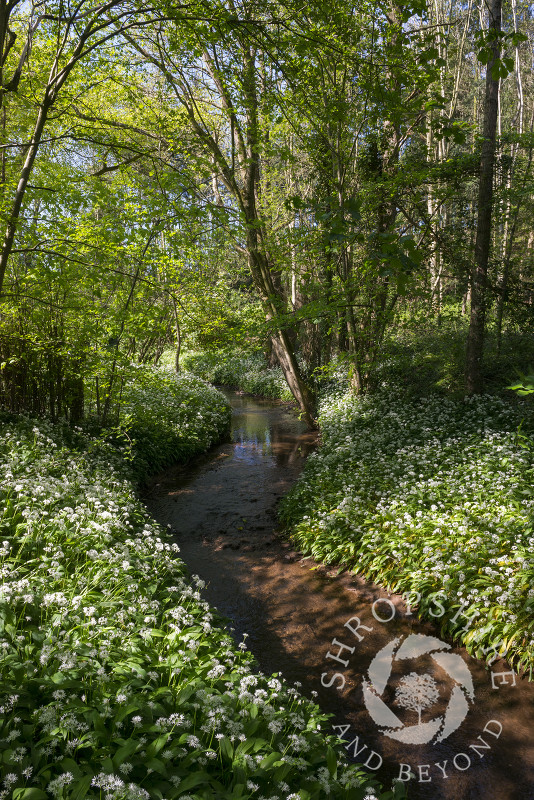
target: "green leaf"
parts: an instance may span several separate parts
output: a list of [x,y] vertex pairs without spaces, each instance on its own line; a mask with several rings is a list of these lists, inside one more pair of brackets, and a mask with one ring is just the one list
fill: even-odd
[[335,777],[337,772],[337,756],[335,752],[331,746],[328,745],[326,755],[327,765],[331,776]]
[[77,780],[76,787],[73,791],[71,795],[70,800],[83,800],[86,796],[90,788],[93,775],[86,775],[82,778]]
[[224,736],[219,740],[219,746],[221,753],[229,759],[233,759],[234,753],[233,746],[228,737]]
[[160,775],[167,776],[167,767],[164,762],[156,758],[150,758],[145,761],[146,768],[153,770],[156,773]]
[[151,757],[157,755],[163,748],[167,742],[171,734],[167,732],[159,736],[147,747],[146,751],[148,756]]
[[[139,743],[137,740],[129,739],[126,743],[117,750],[113,757],[113,765],[117,768],[137,750]],[[147,750],[147,754],[148,752],[149,748]]]
[[48,800],[48,795],[44,791],[38,788],[34,787],[22,787],[13,790],[13,800]]
[[273,752],[264,758],[260,763],[260,767],[265,770],[272,766],[277,765],[275,764],[281,763],[282,755],[278,752]]
[[209,774],[203,771],[199,771],[189,775],[180,782],[179,787],[181,793],[191,789],[198,786],[203,783],[209,783]]

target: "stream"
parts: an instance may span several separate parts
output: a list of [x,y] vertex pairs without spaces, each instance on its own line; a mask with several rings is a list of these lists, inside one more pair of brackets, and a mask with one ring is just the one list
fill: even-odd
[[231,438],[190,465],[171,468],[151,479],[144,500],[158,522],[169,525],[188,569],[207,582],[202,595],[230,621],[238,643],[246,632],[248,647],[265,673],[281,673],[290,683],[299,682],[305,695],[317,692],[317,701],[346,741],[350,759],[363,763],[388,787],[393,778],[415,776],[409,783],[408,797],[421,800],[534,800],[534,684],[514,674],[502,659],[488,667],[440,634],[438,606],[435,625],[418,621],[404,600],[353,574],[318,565],[298,553],[277,531],[276,504],[298,478],[308,454],[316,447],[316,439],[285,405],[224,391],[233,407]]

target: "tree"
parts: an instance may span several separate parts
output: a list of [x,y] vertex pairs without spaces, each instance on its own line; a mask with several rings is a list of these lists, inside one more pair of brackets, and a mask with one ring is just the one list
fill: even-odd
[[488,53],[489,57],[487,61],[484,116],[480,162],[480,173],[478,191],[478,213],[475,246],[474,263],[471,275],[471,306],[466,358],[466,386],[469,394],[480,393],[483,387],[482,366],[487,298],[487,280],[492,228],[493,186],[497,125],[499,102],[499,86],[501,74],[499,68],[501,48],[501,16],[502,0],[491,0],[488,4]]
[[[58,101],[77,67],[83,62],[88,61],[111,40],[127,30],[132,31],[138,26],[142,27],[153,19],[149,9],[135,4],[136,0],[108,0],[95,6],[88,0],[82,0],[74,8],[66,7],[61,0],[49,4],[43,12],[40,2],[21,8],[23,16],[19,22],[27,25],[30,31],[21,52],[17,54],[13,46],[16,40],[10,37],[11,45],[5,45],[0,60],[2,65],[10,59],[16,61],[14,72],[16,80],[3,87],[1,98],[8,89],[18,88],[21,78],[22,67],[27,64],[29,51],[39,25],[43,35],[39,47],[40,63],[32,64],[32,81],[37,74],[38,89],[31,91],[35,112],[33,128],[24,148],[25,155],[12,191],[4,191],[4,213],[7,221],[3,243],[0,250],[0,298],[2,294],[7,265],[10,257],[22,207],[32,171],[43,137],[46,125],[53,110],[60,114],[65,112],[57,109]],[[0,48],[2,44],[2,19],[4,35],[9,34],[8,22],[15,4],[8,7],[9,12],[0,13]]]
[[[289,387],[310,427],[316,427],[314,397],[302,376],[288,331],[283,319],[286,302],[280,281],[280,267],[274,260],[268,246],[268,221],[262,201],[261,180],[264,150],[260,120],[262,103],[266,102],[266,93],[259,87],[261,56],[269,58],[266,40],[258,40],[270,10],[263,4],[250,3],[230,12],[219,7],[219,20],[212,30],[194,24],[190,26],[186,36],[176,32],[175,25],[159,29],[140,38],[127,35],[128,42],[162,74],[186,116],[197,147],[197,167],[202,173],[209,164],[220,206],[224,207],[226,201],[219,192],[222,185],[243,226],[244,246],[251,275],[260,297],[266,317],[273,330],[273,346]],[[209,113],[214,98],[220,115]]]

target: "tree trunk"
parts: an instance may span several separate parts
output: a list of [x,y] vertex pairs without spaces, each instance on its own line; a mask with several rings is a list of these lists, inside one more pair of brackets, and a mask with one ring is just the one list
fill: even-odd
[[[314,397],[302,377],[290,338],[287,332],[281,325],[277,324],[277,330],[271,339],[274,353],[282,369],[289,388],[301,410],[306,423],[312,430],[317,428]],[[267,320],[276,322],[279,317],[279,313],[276,304],[277,295],[272,278],[272,270],[264,253],[259,249],[258,244],[257,230],[250,226],[247,232],[247,246],[249,266],[251,273],[262,298]]]
[[302,412],[304,420],[310,429],[317,429],[317,422],[315,418],[315,408],[313,396],[301,376],[297,361],[290,343],[286,331],[280,330],[277,336],[273,337],[273,347],[289,387]]
[[280,313],[283,309],[284,301],[279,271],[275,268],[267,247],[264,227],[265,221],[261,208],[260,154],[262,150],[261,136],[258,122],[259,104],[256,83],[255,63],[256,55],[254,48],[246,47],[244,53],[243,87],[246,111],[246,122],[244,134],[245,152],[242,187],[240,197],[246,229],[246,247],[250,272],[259,291],[268,321],[272,320],[275,324],[276,333],[272,337],[273,348],[290,390],[299,406],[307,425],[313,429],[317,428],[314,398],[312,393],[302,378],[291,340]]
[[[71,379],[71,383],[70,420],[71,424],[77,424],[81,422],[84,416],[84,382],[83,375],[81,374],[77,376]],[[81,373],[81,365],[79,365],[80,373]]]
[[478,212],[474,263],[471,278],[471,303],[470,324],[467,341],[466,366],[466,386],[469,394],[480,393],[483,387],[482,364],[485,327],[487,276],[491,239],[493,195],[493,181],[498,111],[499,78],[493,76],[492,71],[500,56],[501,11],[502,0],[489,0],[489,31],[495,31],[496,36],[492,43],[492,57],[486,68],[485,107],[484,111],[483,138],[480,160],[480,170],[478,200]]
[[[507,293],[511,261],[515,234],[521,206],[522,193],[521,192],[514,211],[513,219],[511,223],[511,200],[507,200],[506,204],[504,232],[502,245],[503,257],[503,265],[502,274],[499,281],[499,294],[497,299],[496,320],[496,347],[498,357],[501,352],[503,319]],[[515,70],[517,97],[517,128],[519,135],[523,134],[524,110],[523,84],[519,51],[519,46],[515,47]],[[519,148],[519,144],[514,142],[511,146],[511,162],[506,187],[509,193],[512,186]],[[530,146],[527,166],[522,183],[522,189],[528,180],[534,149]],[[514,32],[518,33],[517,10],[517,0],[512,0],[512,5]]]
[[0,296],[2,295],[4,280],[8,261],[12,251],[15,234],[17,229],[20,212],[33,166],[39,147],[50,108],[52,104],[49,97],[45,96],[38,114],[30,145],[27,152],[24,164],[21,171],[19,180],[9,215],[3,244],[0,253]]
[[172,299],[173,305],[175,328],[176,337],[175,356],[175,372],[178,373],[180,372],[180,363],[181,341],[181,331],[179,321],[176,299],[173,297]]

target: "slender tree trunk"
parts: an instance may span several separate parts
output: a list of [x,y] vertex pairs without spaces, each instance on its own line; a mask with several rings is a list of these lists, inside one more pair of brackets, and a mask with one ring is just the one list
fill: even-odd
[[475,248],[475,258],[471,278],[471,303],[470,324],[467,341],[466,366],[466,386],[469,394],[480,393],[483,387],[482,364],[485,327],[487,275],[491,241],[493,194],[493,181],[498,111],[499,78],[493,77],[492,70],[500,55],[501,8],[502,0],[489,0],[488,8],[489,16],[489,30],[497,32],[492,44],[493,55],[486,68],[486,78],[483,138],[480,160],[480,172],[478,196],[478,212]]
[[316,426],[314,396],[302,377],[291,340],[283,321],[279,321],[281,308],[284,304],[278,273],[273,264],[267,248],[264,227],[265,222],[261,209],[260,155],[262,147],[259,123],[259,107],[256,83],[255,63],[256,53],[252,48],[245,48],[244,55],[243,87],[246,100],[245,153],[241,199],[247,231],[247,252],[250,271],[261,297],[268,321],[272,319],[276,327],[276,332],[272,339],[273,349],[292,393],[301,410],[307,425],[314,430]]
[[[312,429],[317,429],[314,397],[302,377],[290,338],[282,326],[277,325],[277,330],[271,339],[274,353],[282,369],[289,388],[300,408],[307,425]],[[247,232],[247,245],[249,268],[262,298],[267,320],[276,322],[279,316],[279,312],[276,305],[277,294],[272,279],[272,271],[265,255],[259,248],[257,238],[257,229],[250,226]]]
[[173,305],[175,326],[176,338],[175,363],[175,369],[176,373],[180,373],[180,363],[181,341],[181,331],[180,327],[178,314],[177,305],[175,298],[172,298]]
[[45,98],[41,106],[31,141],[21,173],[11,209],[3,243],[0,253],[0,295],[1,297],[7,265],[12,249],[21,208],[32,169],[39,147],[51,104],[49,99]]
[[[508,285],[511,260],[515,234],[521,205],[521,194],[515,208],[513,220],[510,225],[511,213],[511,201],[509,197],[506,203],[504,232],[502,245],[503,261],[502,274],[499,278],[499,293],[497,298],[496,321],[496,341],[497,355],[500,355],[502,342],[502,329]],[[515,70],[517,97],[517,130],[520,135],[523,133],[524,109],[523,85],[519,47],[515,47]],[[516,143],[511,146],[511,161],[506,188],[510,191],[513,181],[520,144]],[[512,7],[514,32],[518,33],[517,10],[517,0],[512,0]],[[530,147],[528,164],[523,182],[525,185],[532,160],[532,147]]]
[[82,364],[79,362],[77,366],[80,371],[79,375],[71,379],[71,392],[70,415],[70,420],[71,424],[77,424],[84,418],[84,379],[82,373]]

